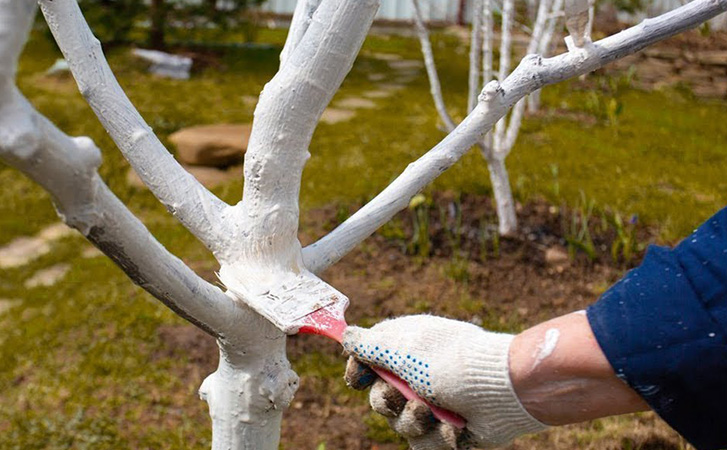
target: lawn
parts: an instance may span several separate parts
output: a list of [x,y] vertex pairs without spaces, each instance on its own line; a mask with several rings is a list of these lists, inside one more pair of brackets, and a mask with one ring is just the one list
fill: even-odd
[[[196,400],[196,390],[216,358],[213,345],[200,354],[187,351],[179,339],[190,327],[133,284],[107,258],[82,256],[87,243],[76,234],[57,241],[51,252],[27,265],[0,272],[0,298],[16,306],[0,314],[0,448],[114,448],[208,448],[211,434],[205,403]],[[636,216],[657,243],[673,243],[727,203],[727,182],[724,177],[727,149],[719,144],[727,141],[727,102],[697,100],[684,90],[646,92],[633,89],[627,80],[595,75],[586,80],[567,83],[544,90],[542,113],[527,119],[508,163],[516,196],[523,204],[544,199],[555,205],[575,205],[585,196],[598,207]],[[378,100],[376,109],[360,110],[351,122],[318,126],[300,190],[304,233],[309,240],[330,226],[313,222],[321,209],[347,212],[376,194],[411,162],[442,139],[423,71],[394,96]],[[176,129],[197,124],[251,121],[255,97],[277,69],[277,56],[285,36],[282,30],[261,30],[258,40],[271,46],[205,49],[203,62],[189,81],[171,81],[150,76],[123,46],[110,50],[107,56],[127,94],[163,141]],[[20,63],[19,86],[32,103],[69,135],[90,135],[103,151],[102,175],[112,189],[166,246],[208,278],[216,268],[214,260],[146,191],[130,187],[126,182],[127,165],[69,79],[44,77],[43,73],[60,54],[40,26],[34,33]],[[0,246],[58,221],[48,195],[14,170],[0,164]],[[343,363],[332,346],[319,353],[309,351],[293,362],[307,383],[300,408],[309,392],[331,393],[334,401],[367,416],[360,429],[368,445],[399,445],[378,419],[366,414],[363,394],[347,392],[340,379]],[[378,88],[376,84],[396,82],[397,73],[377,53],[393,53],[418,60],[418,43],[411,38],[372,35],[335,101]],[[579,447],[603,448],[604,439],[618,443],[618,430],[664,430],[647,415],[596,422],[523,441],[520,448],[578,442]],[[433,39],[447,100],[455,117],[463,117],[466,91],[467,49],[452,34],[436,33]],[[426,191],[430,197],[443,192],[483,197],[491,193],[483,158],[474,150]],[[24,281],[36,271],[60,262],[71,263],[71,271],[54,287],[25,288]],[[457,317],[474,310],[480,312],[487,293],[476,294],[459,285],[467,282],[447,279],[446,286],[463,296],[448,312]],[[373,282],[365,266],[358,268],[351,285],[368,283],[378,290],[392,289],[383,279]],[[231,182],[214,190],[224,201],[237,202],[241,195],[241,182]],[[493,325],[514,332],[534,319],[492,317]],[[361,319],[374,321],[390,312],[383,303],[374,313],[358,313]],[[614,99],[623,111],[615,117],[603,113],[603,105]],[[427,304],[410,301],[397,312],[428,310]],[[383,81],[370,82],[371,74],[383,75]],[[379,247],[365,247],[362,254],[370,254]],[[290,429],[283,441],[292,442]]]

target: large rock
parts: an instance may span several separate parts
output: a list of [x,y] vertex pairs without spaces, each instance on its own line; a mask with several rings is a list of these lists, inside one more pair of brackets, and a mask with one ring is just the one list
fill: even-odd
[[251,124],[218,124],[193,127],[181,130],[169,136],[169,140],[174,144],[177,150],[177,157],[183,164],[218,167],[226,167],[241,162],[248,145],[251,129]]
[[133,49],[132,53],[136,56],[150,63],[149,71],[156,75],[164,77],[182,80],[186,80],[190,78],[190,72],[193,62],[191,58],[177,55],[170,54],[155,50],[137,49]]

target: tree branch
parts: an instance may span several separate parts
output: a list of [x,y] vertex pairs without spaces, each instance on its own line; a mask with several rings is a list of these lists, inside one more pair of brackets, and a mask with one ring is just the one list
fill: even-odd
[[225,248],[230,232],[222,217],[228,206],[203,187],[195,178],[182,168],[165,148],[129,100],[117,82],[103,54],[100,43],[92,34],[75,0],[40,0],[41,9],[82,93],[106,130],[142,180],[173,215],[216,255]]
[[483,0],[474,0],[472,7],[473,11],[469,58],[470,62],[469,68],[468,89],[468,100],[467,113],[471,112],[474,108],[477,102],[478,95],[481,90],[481,75],[480,68],[482,56],[483,34]]
[[[498,71],[498,81],[502,82],[510,73],[512,42],[511,30],[512,26],[514,11],[514,0],[503,0],[502,18],[501,25],[500,56]],[[503,142],[506,131],[506,123],[504,118],[497,123],[493,138],[496,147],[498,142]]]
[[[511,115],[503,141],[497,151],[497,157],[503,159],[507,157],[514,146],[521,127],[527,99],[523,98],[515,106]],[[532,35],[527,50],[527,54],[535,54],[544,35],[546,22],[549,15],[550,4],[550,0],[540,0]]]
[[[545,57],[549,56],[551,48],[553,45],[553,38],[557,24],[563,14],[563,6],[564,0],[554,0],[550,16],[549,14],[547,25],[542,38],[538,46],[537,53]],[[528,108],[531,113],[535,113],[540,108],[540,101],[541,91],[539,90],[532,93],[528,98]]]
[[298,0],[291,21],[286,41],[280,55],[281,67],[283,66],[300,42],[307,31],[313,18],[314,13],[320,4],[321,0]]
[[[101,163],[100,152],[89,138],[69,138],[41,115],[37,113],[16,88],[12,93],[0,96],[2,111],[14,110],[14,114],[0,116],[0,135],[4,137],[0,150],[0,160],[19,170],[39,184],[51,194],[58,213],[67,225],[77,229],[97,247],[114,261],[131,279],[179,315],[215,337],[222,338],[231,330],[231,318],[243,319],[251,313],[238,306],[218,288],[202,280],[180,260],[168,252],[128,210],[108,188],[95,171]],[[18,128],[20,122],[27,124]]]
[[304,259],[307,266],[312,272],[320,272],[336,262],[406,206],[413,196],[450,167],[498,121],[503,117],[511,106],[528,94],[548,85],[591,72],[609,63],[634,53],[652,44],[694,27],[722,13],[727,11],[727,0],[696,0],[661,16],[645,20],[640,24],[599,41],[551,58],[544,59],[536,55],[530,55],[524,58],[516,70],[498,86],[496,82],[486,85],[478,105],[458,127],[440,143],[416,161],[410,164],[405,171],[376,197],[328,235],[304,249]]
[[298,201],[302,171],[309,156],[308,148],[319,118],[351,68],[376,13],[380,0],[323,0],[314,15],[307,32],[282,68],[264,88],[257,106],[248,149],[245,156],[245,183],[242,202],[235,207],[235,221],[239,229],[233,241],[229,260],[223,260],[221,276],[227,272],[225,267],[255,259],[261,271],[268,271],[269,266],[300,270],[300,248],[297,238],[299,208]]
[[492,0],[484,0],[482,5],[483,9],[483,54],[482,58],[483,68],[483,84],[487,84],[492,80],[493,72],[493,27]]
[[440,80],[438,75],[428,32],[423,20],[419,0],[411,0],[414,11],[414,19],[415,27],[420,43],[430,85],[430,91],[434,101],[435,107],[448,132],[451,132],[456,126],[448,112],[443,98]]
[[[50,192],[59,214],[68,225],[75,228],[119,266],[131,280],[150,293],[177,314],[216,338],[221,350],[220,369],[208,377],[199,391],[208,403],[213,422],[213,449],[252,449],[277,450],[282,412],[288,405],[298,385],[298,379],[285,357],[285,335],[243,303],[234,300],[216,287],[201,279],[180,260],[168,252],[108,189],[96,172],[101,160],[100,153],[89,138],[70,138],[60,131],[22,99],[22,108],[30,113],[37,132],[15,141],[26,144],[16,149],[0,146],[0,159],[23,172]],[[5,130],[4,117],[0,117],[0,136]]]

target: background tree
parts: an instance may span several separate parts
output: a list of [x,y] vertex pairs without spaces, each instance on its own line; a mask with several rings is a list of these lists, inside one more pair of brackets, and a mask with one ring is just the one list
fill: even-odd
[[[472,29],[470,43],[469,87],[466,111],[471,112],[477,103],[477,96],[483,85],[495,79],[504,80],[510,73],[510,63],[513,50],[512,30],[515,19],[515,0],[504,0],[502,4],[498,71],[494,72],[493,61],[495,4],[494,0],[475,0],[472,5]],[[530,99],[531,112],[537,109],[538,99],[529,98],[519,101],[509,116],[499,121],[493,133],[488,133],[478,145],[487,164],[498,214],[499,233],[506,236],[517,230],[515,204],[505,160],[514,146],[521,126],[526,104]],[[562,13],[563,0],[543,0],[538,3],[527,2],[528,9],[538,5],[530,31],[531,35],[526,53],[544,55],[550,47],[559,17]],[[448,133],[455,129],[455,124],[448,112],[445,104],[427,29],[424,23],[420,0],[411,0],[414,10],[414,22],[420,42],[435,105],[439,115]],[[586,36],[590,40],[590,28]],[[584,6],[589,10],[587,1]],[[584,2],[572,2],[579,5]],[[538,90],[533,95],[540,95]]]

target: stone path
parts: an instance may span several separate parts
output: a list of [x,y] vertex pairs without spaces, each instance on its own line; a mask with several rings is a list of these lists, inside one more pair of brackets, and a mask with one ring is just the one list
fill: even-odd
[[[24,266],[49,253],[52,249],[53,243],[67,236],[74,235],[76,231],[59,222],[44,228],[34,236],[27,236],[19,237],[4,246],[0,247],[0,269],[8,270]],[[71,268],[71,264],[61,263],[37,271],[24,281],[24,287],[28,289],[52,286],[64,277]],[[0,315],[14,306],[19,300],[0,299]]]
[[8,269],[23,266],[48,253],[51,249],[51,244],[55,241],[75,233],[75,231],[62,223],[58,223],[41,230],[35,237],[21,237],[17,238],[6,245],[0,248],[0,269]]
[[385,61],[392,70],[394,74],[370,73],[367,78],[374,83],[374,88],[364,92],[359,96],[350,96],[336,101],[325,110],[321,118],[321,122],[327,124],[334,124],[348,121],[354,118],[358,110],[377,108],[377,103],[373,100],[385,99],[390,97],[420,76],[424,66],[423,61],[404,59],[399,55],[388,53],[369,53],[363,55],[371,58]]

